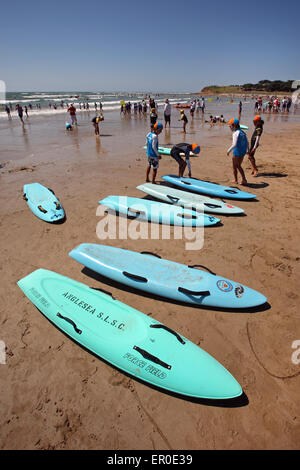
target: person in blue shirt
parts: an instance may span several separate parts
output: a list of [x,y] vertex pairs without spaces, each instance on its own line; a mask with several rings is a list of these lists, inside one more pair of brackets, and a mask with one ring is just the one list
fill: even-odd
[[241,185],[247,185],[247,182],[244,171],[241,165],[242,165],[243,159],[246,153],[248,153],[249,146],[247,137],[244,131],[243,132],[240,128],[239,120],[236,118],[232,118],[228,123],[233,134],[232,133],[233,138],[231,147],[228,149],[227,153],[228,157],[232,150],[233,151],[232,162],[234,179],[233,183],[238,184],[238,171],[242,178]]
[[146,171],[146,182],[150,182],[149,177],[151,169],[153,170],[152,175],[152,183],[155,184],[155,180],[157,172],[159,165],[159,159],[161,158],[158,151],[158,135],[162,132],[163,126],[161,122],[156,122],[153,126],[151,131],[146,137],[147,157],[148,161],[148,165]]

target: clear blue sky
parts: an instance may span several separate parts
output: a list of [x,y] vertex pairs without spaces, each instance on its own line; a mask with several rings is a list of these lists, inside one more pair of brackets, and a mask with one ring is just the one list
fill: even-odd
[[300,0],[281,1],[277,0],[253,0],[249,2],[216,0],[202,2],[198,0],[159,0],[146,2],[142,0],[92,0],[6,1],[1,7],[0,47],[1,55],[0,79],[6,81],[7,91],[61,91],[65,90],[92,91],[142,91],[187,92],[200,91],[203,86],[211,84],[227,85],[258,81],[262,79],[300,79]]

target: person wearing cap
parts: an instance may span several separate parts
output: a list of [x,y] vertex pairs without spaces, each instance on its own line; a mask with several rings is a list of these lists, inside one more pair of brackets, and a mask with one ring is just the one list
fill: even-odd
[[[192,151],[195,155],[200,153],[200,147],[199,145],[195,143],[191,144],[187,143],[179,143],[175,145],[172,148],[170,153],[171,157],[175,159],[179,166],[179,177],[183,177],[183,176],[186,166],[188,166],[188,175],[191,179],[191,173],[190,154]],[[179,154],[184,153],[185,157],[185,162],[183,159]]]
[[162,131],[163,127],[162,123],[158,121],[153,126],[149,134],[147,134],[146,139],[147,155],[148,163],[146,171],[146,182],[150,182],[149,177],[151,169],[153,170],[152,175],[152,182],[154,185],[159,165],[159,159],[161,158],[158,151],[158,136]]
[[188,122],[188,120],[183,109],[181,109],[180,112],[181,113],[180,118],[178,121],[183,121],[183,132],[186,133],[186,126]]
[[246,153],[248,153],[248,148],[249,146],[247,137],[244,131],[243,132],[240,128],[239,120],[236,118],[232,118],[228,123],[233,133],[232,139],[232,146],[228,149],[227,154],[228,156],[233,150],[233,155],[232,159],[234,180],[233,182],[238,185],[238,172],[241,174],[242,180],[241,184],[246,186],[247,182],[244,171],[241,165],[242,165],[243,159]]
[[256,115],[253,121],[255,128],[251,138],[250,147],[248,153],[248,157],[252,167],[252,172],[251,174],[256,177],[257,177],[258,173],[258,168],[257,170],[256,162],[254,157],[256,150],[259,145],[259,143],[261,136],[263,132],[263,128],[264,122],[259,115]]
[[91,123],[92,121],[95,131],[95,135],[100,135],[99,128],[99,122],[104,120],[104,117],[102,113],[100,116],[96,116],[92,119]]

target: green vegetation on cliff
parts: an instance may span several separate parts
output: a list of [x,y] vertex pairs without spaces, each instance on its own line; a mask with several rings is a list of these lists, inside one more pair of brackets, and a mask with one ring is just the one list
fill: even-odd
[[209,93],[213,94],[224,93],[243,93],[248,92],[259,93],[257,92],[264,93],[285,92],[287,93],[292,91],[291,85],[292,87],[293,80],[284,81],[278,80],[273,81],[267,80],[260,80],[257,84],[247,83],[243,85],[239,85],[221,86],[214,85],[205,87],[201,90],[201,93]]

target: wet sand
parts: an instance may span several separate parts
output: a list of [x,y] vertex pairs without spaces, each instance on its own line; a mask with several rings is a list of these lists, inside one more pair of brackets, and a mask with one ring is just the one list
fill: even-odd
[[[98,201],[111,194],[145,197],[136,187],[145,180],[146,159],[143,147],[149,119],[120,119],[119,113],[107,113],[98,139],[93,135],[92,114],[79,117],[79,129],[66,134],[62,117],[34,120],[24,128],[17,122],[3,131],[0,177],[1,185],[1,244],[2,248],[0,338],[6,345],[6,364],[0,364],[0,449],[295,449],[299,448],[300,428],[299,404],[300,365],[292,362],[293,342],[300,339],[299,312],[299,283],[300,267],[299,244],[299,207],[300,147],[299,124],[280,121],[267,124],[256,156],[259,169],[259,178],[251,178],[249,162],[243,163],[250,186],[244,190],[257,194],[259,201],[235,203],[246,210],[246,217],[222,217],[222,226],[205,230],[204,248],[199,251],[185,251],[185,240],[107,240],[102,243],[138,251],[153,251],[166,258],[187,264],[202,264],[224,277],[238,281],[261,292],[268,298],[269,306],[254,312],[228,312],[176,304],[162,299],[157,299],[112,283],[105,283],[82,271],[82,267],[67,255],[70,250],[82,242],[101,243],[96,234]],[[50,269],[91,286],[108,290],[119,300],[161,321],[199,345],[224,365],[240,383],[245,394],[243,399],[229,404],[186,400],[158,391],[123,374],[73,343],[46,320],[17,287],[16,282],[37,268]],[[160,145],[185,141],[199,142],[202,148],[200,157],[191,159],[193,176],[228,185],[232,181],[231,158],[225,155],[232,139],[227,126],[210,129],[208,125],[203,127],[197,117],[184,138],[173,111],[172,129],[160,135]],[[63,205],[67,215],[65,223],[58,225],[44,223],[33,215],[22,198],[24,184],[36,181],[53,189]],[[168,157],[161,157],[158,175],[177,172],[177,164]]]

